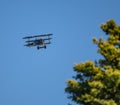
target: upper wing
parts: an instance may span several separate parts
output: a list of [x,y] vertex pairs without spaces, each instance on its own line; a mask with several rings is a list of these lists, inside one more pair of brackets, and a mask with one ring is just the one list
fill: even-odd
[[42,35],[36,35],[33,37],[39,37],[50,36],[54,34],[44,34]]
[[37,37],[39,37],[50,36],[54,34],[44,34],[42,35],[29,36],[23,37],[23,39],[27,39]]
[[35,38],[33,37],[35,36],[27,36],[25,37],[22,38],[24,39]]

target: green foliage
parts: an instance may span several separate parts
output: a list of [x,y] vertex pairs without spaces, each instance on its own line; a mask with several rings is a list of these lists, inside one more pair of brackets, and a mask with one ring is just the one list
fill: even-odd
[[101,28],[108,36],[108,38],[105,42],[105,40],[101,38],[98,40],[95,38],[94,37],[93,41],[98,47],[98,53],[100,53],[103,57],[103,59],[99,59],[98,61],[94,62],[90,61],[86,61],[85,63],[76,64],[73,69],[76,73],[73,80],[68,80],[67,82],[67,86],[65,89],[66,93],[70,94],[69,95],[68,98],[69,98],[73,101],[79,104],[86,105],[120,105],[120,27],[113,21],[115,20],[110,20],[103,24],[102,23]]

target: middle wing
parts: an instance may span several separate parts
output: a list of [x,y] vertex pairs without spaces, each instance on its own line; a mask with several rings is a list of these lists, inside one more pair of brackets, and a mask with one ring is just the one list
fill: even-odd
[[27,43],[29,44],[25,44],[24,46],[31,47],[31,46],[35,46],[35,44],[33,43]]

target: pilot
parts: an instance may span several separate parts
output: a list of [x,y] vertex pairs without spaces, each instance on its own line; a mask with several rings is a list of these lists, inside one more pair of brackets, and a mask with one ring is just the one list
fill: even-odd
[[42,44],[44,44],[44,39],[42,37],[40,40],[41,45]]
[[46,46],[44,42],[44,39],[42,38],[41,37],[40,42],[45,49],[46,47]]

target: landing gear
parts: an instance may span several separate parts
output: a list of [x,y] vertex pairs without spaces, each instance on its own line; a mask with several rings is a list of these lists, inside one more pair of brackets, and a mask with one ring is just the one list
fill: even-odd
[[46,45],[44,47],[46,50]]
[[46,50],[46,45],[45,45],[41,47],[39,46],[37,46],[38,51],[40,48],[45,48]]
[[38,45],[37,47],[38,51],[40,48]]

